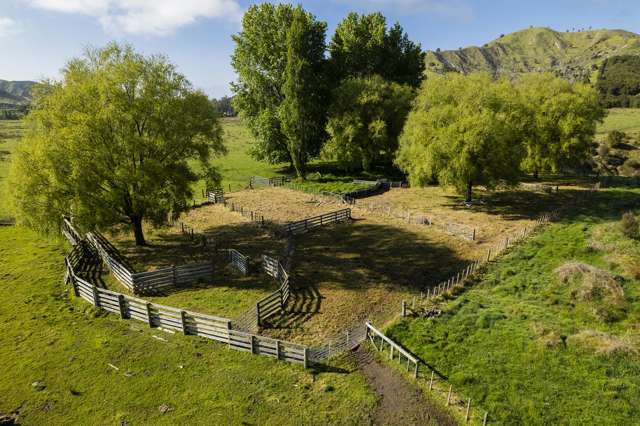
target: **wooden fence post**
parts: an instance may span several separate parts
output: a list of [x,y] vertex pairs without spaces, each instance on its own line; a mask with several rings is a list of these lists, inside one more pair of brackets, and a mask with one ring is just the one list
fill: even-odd
[[485,412],[483,420],[483,426],[486,426],[488,418],[488,412]]
[[119,294],[118,296],[118,300],[119,308],[122,320],[127,318],[125,304],[125,298],[123,294]]
[[303,361],[305,370],[307,367],[308,369],[308,349],[309,348],[305,347],[303,352],[304,356]]
[[433,386],[434,372],[432,369],[431,376],[429,386],[429,391],[431,391]]
[[185,311],[181,311],[180,313],[181,317],[181,323],[184,336],[185,335],[188,335],[187,330],[185,322],[185,317],[186,313]]
[[151,303],[147,303],[146,305],[148,325],[153,328],[153,324],[151,314],[151,308],[152,304]]
[[251,341],[251,352],[252,354],[256,354],[255,347],[255,336],[251,335],[250,337]]
[[418,365],[420,365],[416,362],[415,364],[414,377],[415,378],[417,379],[418,377]]
[[406,317],[406,303],[403,299],[402,302],[401,309],[402,317]]
[[80,297],[80,295],[77,282],[72,272],[70,273],[70,277],[74,292],[74,294],[76,297]]
[[450,405],[450,401],[452,389],[452,385],[450,385],[448,393],[446,405],[448,406]]
[[468,422],[469,418],[470,411],[471,399],[469,397],[466,409],[465,418],[465,422]]
[[92,285],[92,289],[94,306],[99,307],[99,302],[97,289],[95,285]]

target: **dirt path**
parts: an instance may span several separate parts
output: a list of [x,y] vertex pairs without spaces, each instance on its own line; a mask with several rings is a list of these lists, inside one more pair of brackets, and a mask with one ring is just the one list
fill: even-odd
[[396,372],[390,368],[379,363],[370,352],[359,347],[354,354],[355,358],[360,369],[363,373],[372,389],[381,397],[373,418],[375,426],[390,425],[456,425],[455,420],[430,402],[415,388]]

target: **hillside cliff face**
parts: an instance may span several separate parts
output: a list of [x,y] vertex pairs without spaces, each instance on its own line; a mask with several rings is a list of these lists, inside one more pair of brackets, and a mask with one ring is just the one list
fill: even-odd
[[7,105],[21,105],[28,104],[31,99],[31,89],[35,82],[31,81],[12,81],[0,80],[0,104]]
[[503,36],[481,47],[469,47],[457,50],[443,51],[428,51],[426,55],[426,71],[439,73],[453,71],[466,73],[478,71],[486,71],[494,75],[511,77],[524,72],[550,72],[569,79],[583,81],[587,79],[594,81],[599,65],[608,57],[620,55],[640,55],[640,35],[622,30],[599,30],[575,32],[559,32],[546,28],[531,28]]

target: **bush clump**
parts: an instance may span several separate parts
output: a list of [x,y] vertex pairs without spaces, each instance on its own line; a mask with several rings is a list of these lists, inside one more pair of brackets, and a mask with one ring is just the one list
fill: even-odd
[[621,225],[621,229],[624,235],[628,237],[633,239],[637,239],[640,235],[640,229],[638,221],[634,214],[631,212],[627,212],[622,216]]

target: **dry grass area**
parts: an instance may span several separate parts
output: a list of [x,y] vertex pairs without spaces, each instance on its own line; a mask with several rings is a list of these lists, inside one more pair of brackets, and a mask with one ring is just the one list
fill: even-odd
[[[512,190],[500,191],[489,191],[475,190],[475,197],[481,199],[483,203],[467,207],[462,202],[463,198],[452,191],[438,187],[393,189],[382,194],[361,200],[360,204],[372,203],[391,206],[396,209],[426,216],[436,224],[453,224],[465,229],[476,229],[476,242],[486,248],[503,241],[506,236],[515,234],[525,227],[531,225],[540,215],[561,205],[566,198],[563,194],[548,194],[536,192]],[[382,216],[377,213],[371,213],[359,208],[356,203],[356,212],[366,215]],[[399,219],[392,219],[396,222],[403,222]],[[412,227],[421,225],[408,225]]]
[[295,221],[348,207],[342,203],[330,198],[284,188],[262,188],[260,189],[243,191],[226,194],[227,201],[234,204],[251,210],[263,216],[267,220],[271,221],[277,224],[282,224]]
[[[415,189],[395,189],[365,200],[425,214],[435,221],[448,221],[459,225],[477,227],[479,240],[473,242],[450,234],[435,226],[413,224],[354,206],[354,221],[325,227],[297,237],[291,273],[294,290],[285,316],[273,319],[266,333],[286,339],[315,345],[356,323],[368,319],[382,325],[398,315],[402,300],[411,300],[412,295],[449,277],[467,263],[485,255],[488,248],[532,223],[538,215],[551,209],[562,200],[562,195],[518,191],[481,193],[485,203],[468,208],[462,205],[458,196],[436,187]],[[274,288],[273,282],[258,270],[248,278],[226,268],[215,248],[235,248],[252,258],[257,267],[261,254],[279,257],[287,243],[274,231],[282,224],[347,207],[333,199],[282,188],[265,188],[227,194],[227,201],[264,216],[272,225],[261,227],[220,205],[211,205],[194,209],[180,217],[180,221],[213,239],[215,243],[206,247],[195,245],[180,234],[180,225],[158,231],[148,231],[150,247],[137,248],[130,235],[113,236],[115,243],[141,270],[202,259],[217,259],[216,269],[222,272],[215,282],[177,292],[155,301],[221,315],[240,313]]]

